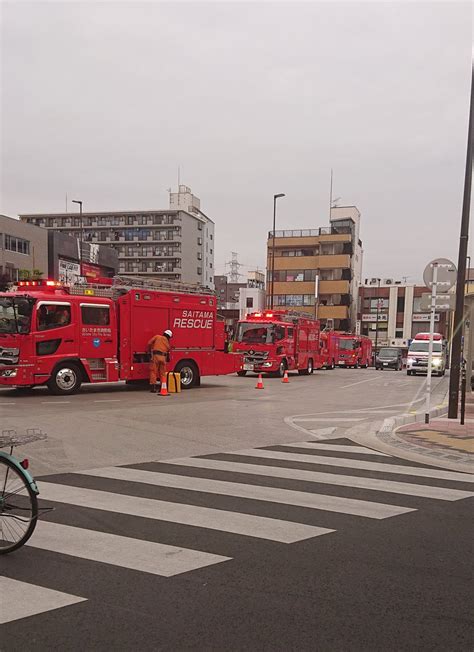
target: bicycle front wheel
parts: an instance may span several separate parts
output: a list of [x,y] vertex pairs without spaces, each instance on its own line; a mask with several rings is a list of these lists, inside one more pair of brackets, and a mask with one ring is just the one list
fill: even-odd
[[38,514],[38,504],[37,497],[26,477],[8,458],[0,457],[0,555],[12,552],[24,545],[31,536],[35,528]]

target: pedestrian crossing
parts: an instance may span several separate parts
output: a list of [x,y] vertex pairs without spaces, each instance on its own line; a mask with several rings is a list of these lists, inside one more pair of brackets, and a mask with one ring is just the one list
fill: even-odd
[[[8,577],[0,578],[0,590],[9,598],[0,620],[6,623],[49,611],[83,609],[90,597],[88,589],[82,585],[79,590],[55,580],[55,564],[97,564],[93,567],[117,574],[131,572],[167,581],[176,576],[226,567],[239,557],[243,549],[263,553],[272,546],[290,546],[312,541],[318,546],[318,537],[342,536],[345,529],[385,519],[406,517],[439,501],[453,502],[474,496],[474,476],[406,462],[344,440],[296,442],[275,446],[124,466],[93,469],[38,480],[41,504],[56,509],[38,522],[34,535],[23,549],[1,560]],[[36,554],[52,563],[51,573],[37,577],[33,568],[29,578],[23,567],[29,559],[34,567]],[[14,578],[16,565],[8,561],[22,557],[23,573]]]

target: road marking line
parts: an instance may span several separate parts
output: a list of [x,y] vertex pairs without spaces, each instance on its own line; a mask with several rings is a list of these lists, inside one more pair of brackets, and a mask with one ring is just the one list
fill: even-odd
[[385,492],[424,497],[441,500],[454,501],[474,496],[474,492],[465,491],[456,489],[448,489],[436,486],[415,484],[369,478],[303,470],[291,468],[278,467],[200,458],[188,458],[175,463],[181,466],[255,475],[296,480],[333,485],[351,487]]
[[384,456],[391,457],[384,453],[361,446],[353,445],[326,444],[313,442],[292,442],[294,443],[277,444],[285,447],[318,450],[325,450],[351,453],[353,452],[361,454]]
[[106,533],[39,520],[34,535],[27,544],[32,547],[43,549],[71,556],[168,577],[226,561],[231,558],[199,551]]
[[357,417],[353,418],[337,418],[333,417],[329,418],[322,417],[322,418],[316,417],[318,418],[311,418],[299,417],[294,419],[294,421],[299,422],[348,422],[361,421],[365,419]]
[[63,401],[61,400],[57,401],[51,400],[53,401],[41,401],[42,404],[68,404],[72,402],[70,401]]
[[349,388],[350,387],[360,384],[370,382],[374,382],[375,380],[379,380],[380,377],[378,375],[377,377],[368,379],[365,379],[361,381],[354,382],[344,386],[340,386],[339,389]]
[[98,403],[107,402],[121,402],[121,399],[98,399],[100,400],[95,400],[92,402],[100,402]]
[[246,449],[248,450],[233,451],[232,454],[253,457],[269,459],[282,460],[293,462],[300,462],[340,467],[344,467],[404,475],[411,475],[432,478],[440,480],[449,480],[468,483],[474,482],[474,475],[460,472],[454,472],[442,470],[382,463],[363,460],[358,460],[342,458],[312,455],[286,453],[261,449]]
[[12,402],[0,402],[0,406],[11,405],[16,405],[16,403]]
[[41,499],[111,512],[125,514],[162,521],[177,523],[208,529],[233,533],[251,537],[287,543],[292,543],[326,534],[334,531],[329,529],[276,519],[185,504],[168,502],[101,491],[45,482],[41,482]]
[[347,514],[377,519],[383,519],[416,510],[399,506],[348,498],[296,491],[278,488],[224,481],[188,476],[184,476],[120,467],[110,467],[78,473],[97,477],[110,478],[189,490],[249,499]]
[[85,598],[72,595],[5,577],[0,577],[0,593],[4,596],[0,613],[0,624],[6,623],[85,601]]

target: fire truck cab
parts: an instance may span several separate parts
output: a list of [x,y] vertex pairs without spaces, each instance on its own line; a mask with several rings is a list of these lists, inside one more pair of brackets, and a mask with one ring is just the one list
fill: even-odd
[[257,373],[267,373],[282,377],[286,371],[296,370],[301,374],[311,374],[315,368],[321,368],[320,345],[319,340],[320,326],[319,321],[309,316],[287,311],[266,311],[248,314],[245,320],[239,321],[233,345],[233,351],[244,354],[243,367],[237,374],[243,376],[249,371]]
[[17,292],[0,293],[0,386],[31,387],[46,384],[54,394],[71,394],[77,391],[83,382],[145,381],[148,377],[150,358],[147,345],[152,336],[170,327],[173,332],[169,368],[181,373],[183,388],[199,384],[201,376],[233,373],[242,367],[242,358],[227,352],[223,322],[217,322],[215,294],[202,288],[160,282],[152,283],[119,277],[110,285],[82,285],[67,287],[53,281],[20,282]]
[[338,343],[337,365],[341,367],[350,367],[354,368],[359,367],[367,368],[371,364],[372,352],[372,342],[370,338],[365,336],[346,333],[337,333]]

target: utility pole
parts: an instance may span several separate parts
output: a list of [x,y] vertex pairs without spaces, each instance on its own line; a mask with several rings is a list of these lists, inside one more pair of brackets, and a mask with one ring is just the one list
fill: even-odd
[[378,329],[379,321],[380,291],[380,287],[381,279],[377,277],[378,287],[377,295],[376,312],[376,331],[375,336],[374,359],[374,367],[377,354],[378,344]]
[[465,286],[469,228],[472,173],[472,140],[474,125],[473,113],[474,109],[474,67],[471,59],[471,86],[466,161],[463,200],[458,259],[456,291],[456,300],[451,355],[451,365],[449,391],[448,419],[456,419],[458,414],[459,388],[460,376],[462,335],[464,316],[464,308]]
[[429,424],[430,407],[431,397],[432,364],[433,358],[433,340],[435,319],[436,307],[437,281],[438,279],[438,263],[433,263],[432,289],[431,293],[430,316],[430,332],[428,354],[427,381],[426,383],[425,406],[425,424]]

